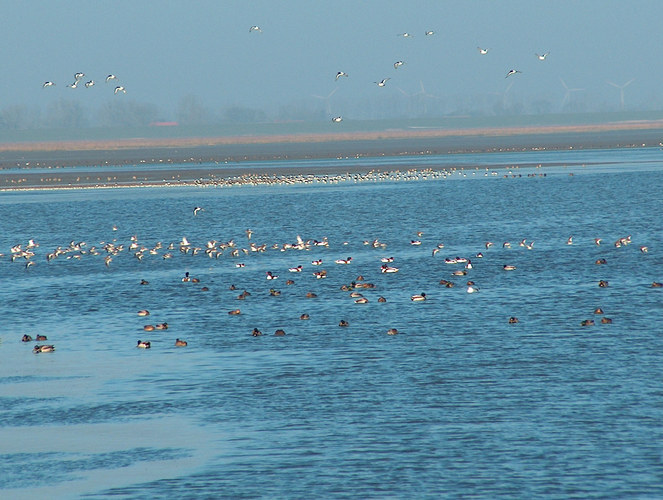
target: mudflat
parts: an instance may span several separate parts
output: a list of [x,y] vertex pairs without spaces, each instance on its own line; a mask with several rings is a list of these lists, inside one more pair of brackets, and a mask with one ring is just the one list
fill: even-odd
[[[217,177],[267,173],[259,168],[248,165],[248,161],[327,158],[434,155],[479,152],[646,147],[659,146],[663,141],[663,121],[655,120],[583,125],[566,125],[453,129],[397,129],[365,132],[305,133],[281,135],[257,135],[106,140],[9,143],[0,144],[0,189],[95,187],[117,185],[160,184],[172,179],[184,184],[211,175]],[[282,167],[268,170],[270,175],[296,175],[301,172],[284,160]],[[81,176],[80,172],[67,171],[71,166],[88,167],[92,175]],[[320,174],[333,174],[335,167],[329,167],[324,171],[315,171]],[[357,164],[354,169],[359,172],[364,168]],[[101,167],[98,175],[94,175],[95,167]],[[166,169],[170,175],[167,180],[163,174]],[[173,174],[176,165],[182,166]]]

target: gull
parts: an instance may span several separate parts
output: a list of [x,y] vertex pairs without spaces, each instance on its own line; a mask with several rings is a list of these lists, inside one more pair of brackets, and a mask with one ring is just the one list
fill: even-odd
[[342,116],[332,117],[332,122],[336,123],[340,123],[343,119]]
[[117,80],[118,78],[113,74],[109,74],[106,78],[105,80],[107,84],[110,80]]
[[505,77],[506,78],[507,78],[512,75],[519,73],[523,73],[521,71],[513,69],[510,69]]
[[426,36],[431,36],[435,34],[436,33],[432,30],[428,30],[424,32]]
[[124,87],[122,86],[116,86],[114,90],[114,94],[117,94],[118,92],[122,92],[126,94],[126,91]]
[[55,86],[55,83],[51,81],[47,81],[43,83],[43,88],[49,87],[51,86]]
[[413,37],[413,35],[407,32],[406,32],[396,35],[398,36],[406,38]]
[[262,29],[258,26],[256,25],[249,27],[249,32],[257,32],[262,33]]
[[335,77],[336,81],[337,80],[341,77],[348,77],[348,75],[347,73],[343,71],[338,71]]
[[546,52],[542,54],[535,53],[536,56],[539,60],[544,61],[549,54],[549,52]]
[[203,211],[205,210],[201,207],[197,206],[193,208],[193,214],[194,216],[198,214],[198,212]]
[[373,82],[376,83],[379,87],[383,87],[385,86],[387,81],[391,79],[390,78],[386,78],[378,82]]
[[405,64],[404,61],[396,61],[394,64],[394,68],[397,69],[404,64]]
[[95,85],[95,84],[94,80],[91,80],[87,82],[86,81],[85,86],[87,88],[89,88]]
[[487,48],[476,47],[481,55],[486,55],[488,53],[489,49]]

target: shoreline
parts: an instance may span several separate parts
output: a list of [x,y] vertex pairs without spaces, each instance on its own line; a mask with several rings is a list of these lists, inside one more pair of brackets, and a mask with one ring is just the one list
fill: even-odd
[[[263,176],[296,176],[304,173],[299,168],[286,165],[264,169],[242,164],[247,162],[283,160],[400,157],[478,153],[586,149],[608,149],[630,147],[660,147],[663,142],[663,120],[607,123],[595,125],[574,125],[462,129],[407,129],[346,133],[342,132],[282,135],[204,137],[183,138],[45,142],[0,144],[0,191],[83,188],[198,185],[205,178],[220,179],[254,175]],[[365,174],[375,167],[342,164],[304,172],[322,176],[346,173]],[[67,172],[66,167],[89,167],[87,172]]]

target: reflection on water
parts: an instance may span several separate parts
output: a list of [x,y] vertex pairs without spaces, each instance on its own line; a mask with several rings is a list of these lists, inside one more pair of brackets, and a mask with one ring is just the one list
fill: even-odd
[[[542,153],[540,159],[566,167],[518,169],[519,176],[458,175],[455,181],[226,189],[157,189],[0,194],[0,265],[5,285],[0,292],[4,328],[0,336],[0,462],[5,470],[0,485],[13,498],[85,496],[170,497],[398,497],[661,496],[662,456],[661,338],[656,329],[663,295],[651,283],[663,280],[660,188],[663,180],[651,150],[623,150],[586,155],[584,168],[570,152]],[[341,287],[361,275],[376,288],[359,290],[370,302],[358,305]],[[28,269],[24,258],[10,261],[10,247],[33,238],[39,245]],[[328,238],[329,247],[279,251],[284,243],[295,243],[298,234],[305,240]],[[33,355],[34,342],[21,343],[22,335],[46,335],[56,352]],[[235,243],[217,257],[205,254],[207,242]],[[465,276],[451,276],[465,265],[443,263],[460,255],[474,264]],[[537,153],[510,154],[508,163],[537,163]],[[380,273],[381,257],[393,256],[398,274]],[[327,279],[315,279],[311,260],[322,259]],[[266,252],[241,252],[251,243],[266,244]],[[144,331],[143,325],[168,322],[168,330]],[[47,263],[46,253],[79,245]],[[200,251],[179,250],[183,236]],[[472,279],[481,292],[468,295],[465,282]],[[409,296],[423,291],[429,300],[414,304]],[[110,243],[124,248],[113,255],[102,249]],[[136,349],[138,339],[151,341],[150,350]],[[618,248],[613,243],[629,235],[632,243]],[[351,256],[351,265],[335,265],[333,261]],[[176,337],[188,340],[188,347],[174,347]],[[455,282],[453,289],[439,285],[441,278]],[[182,282],[185,271],[201,282]],[[495,156],[484,155],[476,161],[495,162]],[[585,319],[595,319],[595,326],[580,327]],[[385,249],[363,244],[377,239]],[[388,328],[398,328],[400,335],[386,336]],[[149,317],[137,317],[139,309],[149,309]],[[265,280],[267,270],[280,278]],[[303,273],[287,272],[301,264]],[[206,209],[193,217],[194,206]],[[254,327],[265,335],[251,337]],[[252,294],[238,301],[243,289]],[[244,230],[254,230],[250,243]]]

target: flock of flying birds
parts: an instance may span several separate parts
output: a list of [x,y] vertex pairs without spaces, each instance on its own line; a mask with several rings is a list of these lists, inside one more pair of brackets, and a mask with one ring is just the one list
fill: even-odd
[[[387,83],[391,78],[388,77],[374,82],[378,87],[385,87]],[[254,25],[249,28],[249,33],[262,33],[263,31],[260,26]],[[505,78],[521,73],[522,73],[519,69],[511,68],[506,74]],[[551,52],[544,52],[543,54],[535,53],[535,56],[541,61],[545,61],[545,60]],[[349,76],[347,72],[341,70],[336,73],[335,80],[337,81],[342,77],[347,77]],[[477,47],[478,51],[480,55],[487,55],[490,49],[482,47]],[[393,63],[394,69],[398,69],[405,64],[405,61],[399,60]],[[412,38],[414,35],[408,32],[398,33],[397,36],[405,38]],[[332,118],[332,122],[339,123],[343,120],[342,116],[336,116]],[[431,30],[427,30],[423,33],[426,37],[435,35],[435,31]]]
[[[66,85],[69,88],[76,89],[86,76],[83,72],[78,72],[74,74],[74,82]],[[118,82],[118,77],[113,74],[110,74],[104,79],[107,84],[112,81]],[[126,90],[124,86],[119,85],[114,88],[114,94],[117,94],[121,92],[126,94]],[[90,88],[94,86],[96,82],[92,78],[83,84],[85,88]],[[54,82],[49,80],[50,81],[46,81],[42,84],[42,88],[52,87],[56,85]]]

